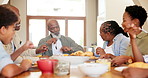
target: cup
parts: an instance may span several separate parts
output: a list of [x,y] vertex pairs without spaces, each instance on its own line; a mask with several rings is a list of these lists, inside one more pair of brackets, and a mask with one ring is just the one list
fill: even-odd
[[42,73],[46,73],[49,74],[53,73],[53,68],[54,66],[53,65],[55,61],[59,61],[55,59],[41,59],[37,61],[38,67],[41,71]]
[[61,76],[64,75],[69,75],[70,73],[70,63],[66,61],[56,61],[54,64],[54,74],[57,75]]
[[57,65],[55,63],[59,62],[58,61],[57,59],[50,59],[52,62],[52,73],[54,73],[54,65]]

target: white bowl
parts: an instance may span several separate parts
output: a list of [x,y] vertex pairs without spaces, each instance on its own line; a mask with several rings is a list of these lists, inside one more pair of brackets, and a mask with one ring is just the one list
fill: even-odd
[[77,64],[81,64],[90,59],[88,58],[90,57],[84,56],[53,56],[50,58],[56,59],[60,61],[66,61],[71,62],[69,63],[73,65]]
[[108,66],[104,64],[94,63],[86,63],[78,65],[78,69],[84,74],[90,77],[97,77],[104,73],[108,71]]

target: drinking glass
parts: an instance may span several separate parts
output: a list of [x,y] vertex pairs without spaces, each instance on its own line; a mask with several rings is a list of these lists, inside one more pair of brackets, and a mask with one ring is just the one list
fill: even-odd
[[66,61],[55,61],[54,64],[54,74],[57,75],[69,75],[70,73],[70,63]]

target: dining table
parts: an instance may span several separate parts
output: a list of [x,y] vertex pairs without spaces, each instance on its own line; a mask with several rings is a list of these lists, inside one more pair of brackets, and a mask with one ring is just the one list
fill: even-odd
[[[42,74],[42,73],[37,66],[35,66],[31,67],[28,71],[22,73],[12,78],[93,78],[93,77],[89,77],[80,72],[78,68],[77,69],[77,65],[71,65],[70,68],[70,74],[68,75],[59,76],[54,74]],[[110,71],[107,72],[99,76],[100,77],[94,77],[96,78],[124,78],[121,72],[120,71],[116,71],[114,68],[116,67],[111,67]]]

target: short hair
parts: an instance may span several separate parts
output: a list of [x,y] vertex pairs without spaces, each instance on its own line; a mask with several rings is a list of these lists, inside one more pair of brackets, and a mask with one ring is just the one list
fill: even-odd
[[16,14],[12,11],[4,7],[0,6],[0,28],[3,26],[8,27],[8,26],[13,24],[14,23],[18,21],[18,18]]
[[16,13],[16,15],[20,16],[19,9],[12,5],[8,4],[2,4],[4,5],[0,5],[0,6],[5,7],[8,9],[9,9],[15,13]]
[[109,32],[110,33],[113,35],[115,35],[115,36],[119,34],[120,33],[121,33],[127,37],[128,37],[127,33],[125,33],[123,29],[120,27],[116,21],[114,21],[110,20],[112,21],[107,21],[101,24],[103,25],[100,26],[103,26],[101,31],[105,33]]
[[142,27],[142,26],[146,20],[147,18],[147,13],[145,9],[141,6],[135,5],[131,6],[127,6],[125,10],[125,12],[126,12],[130,15],[132,19],[136,19],[135,18],[139,19],[140,23],[140,27]]

